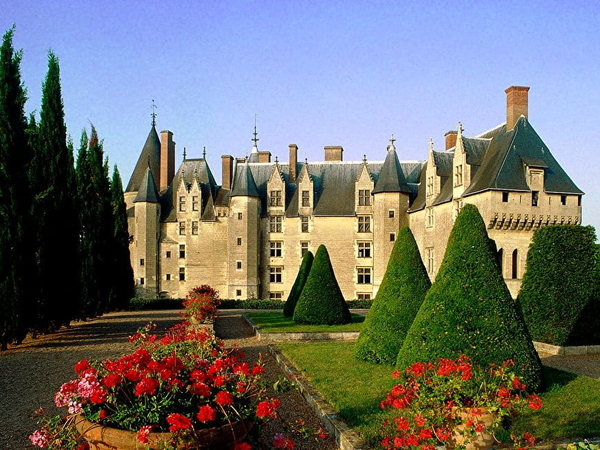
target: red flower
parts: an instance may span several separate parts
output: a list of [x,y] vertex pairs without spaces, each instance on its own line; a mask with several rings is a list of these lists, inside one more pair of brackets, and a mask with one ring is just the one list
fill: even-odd
[[102,378],[102,383],[105,387],[110,388],[115,386],[122,382],[122,376],[118,374],[114,373],[109,373],[103,380]]
[[433,433],[431,429],[429,428],[422,428],[419,432],[419,439],[430,439],[433,437]]
[[166,419],[170,426],[169,429],[171,432],[175,432],[179,430],[189,429],[192,425],[191,419],[187,417],[177,413],[173,413],[166,417]]
[[270,401],[263,401],[258,404],[256,414],[258,418],[276,418],[277,414],[276,410],[280,405],[280,401],[277,399],[273,399]]
[[150,396],[155,395],[159,385],[159,381],[155,378],[147,377],[138,382],[135,387],[135,396],[150,395]]
[[90,367],[90,363],[86,360],[80,360],[75,366],[75,370],[78,374],[79,373],[89,368]]
[[404,430],[409,430],[410,426],[409,421],[403,417],[398,417],[400,418],[396,418],[395,420],[397,424],[397,428],[395,428],[399,431]]
[[217,393],[216,399],[216,403],[221,406],[224,406],[229,405],[233,403],[233,398],[231,394],[227,391],[221,391]]
[[197,415],[197,418],[200,422],[205,423],[207,422],[216,420],[216,410],[210,406],[208,405],[204,405],[199,408],[199,411]]
[[107,414],[105,410],[100,410],[99,415],[99,419],[103,419],[107,417]]
[[264,372],[264,367],[260,366],[262,365],[256,365],[252,370],[252,375],[256,375],[263,374]]
[[281,433],[277,433],[274,438],[273,445],[274,448],[279,449],[285,449],[292,450],[296,447],[295,446],[294,442],[290,439],[284,438],[284,437]]
[[526,385],[522,383],[518,377],[515,377],[512,381],[512,385],[513,389],[517,390],[522,391],[526,390]]
[[252,448],[250,444],[242,442],[243,443],[236,443],[234,449],[235,450],[251,450]]
[[146,425],[148,426],[143,426],[138,430],[137,435],[137,440],[144,444],[149,442],[148,439],[148,435],[150,434],[152,426]]
[[204,383],[195,383],[190,386],[190,392],[193,394],[199,395],[203,397],[207,397],[210,396],[210,390],[209,386]]
[[541,398],[534,394],[533,394],[528,397],[528,399],[529,407],[534,410],[540,409],[542,407],[543,403],[541,399]]

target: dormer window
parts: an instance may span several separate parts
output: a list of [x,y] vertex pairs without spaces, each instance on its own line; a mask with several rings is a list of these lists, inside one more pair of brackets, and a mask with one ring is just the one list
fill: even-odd
[[364,189],[366,190],[359,190],[359,194],[358,201],[359,206],[370,206],[371,202],[370,203],[371,197],[371,192],[372,191]]
[[186,200],[185,196],[179,196],[179,211],[181,212],[185,212],[186,210]]
[[281,190],[271,190],[270,193],[270,206],[282,206],[282,201]]
[[192,211],[198,211],[199,205],[199,196],[192,196]]
[[426,194],[428,197],[433,195],[434,182],[434,178],[433,176],[429,176],[428,178],[427,176]]
[[301,203],[302,207],[310,207],[310,194],[308,190],[303,190],[301,194]]
[[463,166],[462,164],[455,166],[455,186],[459,186],[463,184]]

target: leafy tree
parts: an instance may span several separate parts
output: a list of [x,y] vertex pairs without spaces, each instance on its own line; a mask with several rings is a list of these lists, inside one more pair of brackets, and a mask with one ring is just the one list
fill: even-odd
[[31,277],[34,272],[30,230],[31,223],[28,219],[31,206],[31,199],[27,174],[27,169],[31,154],[26,134],[27,122],[24,112],[26,93],[21,81],[20,71],[21,51],[15,53],[12,42],[14,31],[14,26],[4,34],[0,51],[0,348],[5,349],[10,342],[20,342],[26,335],[28,326],[32,323],[35,312],[34,295]]
[[355,355],[359,359],[379,364],[394,365],[405,337],[431,285],[427,272],[421,258],[418,247],[412,233],[408,227],[403,227],[399,232],[390,257],[386,271],[380,287],[362,327],[355,350]]
[[295,308],[310,271],[314,259],[313,252],[307,251],[304,255],[295,281],[290,291],[290,293],[284,305],[283,314],[286,317],[293,317]]
[[319,324],[343,324],[351,322],[351,316],[336,279],[327,250],[324,245],[320,245],[315,255],[311,269],[294,311],[293,320],[298,323]]
[[467,204],[458,216],[450,235],[445,255],[435,281],[428,292],[422,305],[409,330],[398,355],[397,366],[402,369],[417,361],[433,361],[442,357],[455,359],[463,353],[472,358],[473,363],[485,366],[491,363],[500,363],[511,358],[515,363],[516,372],[532,390],[537,390],[541,383],[541,364],[521,315],[517,308],[503,279],[496,260],[495,245],[488,237],[486,227],[476,206]]
[[557,225],[539,228],[534,234],[527,257],[527,268],[518,297],[526,323],[534,340],[557,345],[583,345],[600,344],[600,323],[598,289],[599,276],[597,260],[596,237],[594,228],[590,226],[564,225]]
[[129,246],[129,236],[127,218],[126,205],[124,201],[122,183],[119,172],[115,164],[110,187],[112,212],[114,227],[113,241],[114,251],[114,258],[112,280],[111,308],[116,309],[121,309],[127,306],[134,293],[134,285],[133,270],[131,266]]
[[77,213],[74,200],[76,190],[73,155],[67,144],[67,132],[64,120],[64,110],[61,91],[59,61],[53,53],[49,51],[48,60],[48,71],[43,86],[40,119],[37,137],[38,147],[34,149],[32,173],[35,196],[34,210],[38,227],[38,266],[40,285],[40,326],[42,330],[54,329],[66,324],[79,315],[80,309],[79,299],[78,252],[79,229]]

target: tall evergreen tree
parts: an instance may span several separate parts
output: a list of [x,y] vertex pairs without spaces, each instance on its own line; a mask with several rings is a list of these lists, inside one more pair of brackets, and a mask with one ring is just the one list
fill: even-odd
[[283,313],[284,317],[293,317],[294,311],[299,298],[308,277],[314,257],[311,251],[307,251],[304,255],[295,281],[290,291],[288,298],[284,304]]
[[110,304],[112,309],[121,309],[126,307],[134,292],[134,283],[133,270],[131,266],[129,246],[129,233],[128,228],[126,206],[123,195],[123,188],[121,178],[116,165],[115,164],[110,187],[111,193],[111,200],[114,228],[113,240],[114,256],[112,283],[112,291]]
[[21,52],[15,52],[12,43],[14,27],[4,34],[0,54],[0,348],[5,349],[9,343],[21,341],[25,336],[34,311],[32,285],[29,278],[33,271],[33,254],[28,217],[30,212],[31,200],[26,169],[30,159],[30,150],[26,136],[27,120],[24,113],[26,93],[21,81],[20,70]]
[[379,289],[362,327],[355,350],[355,355],[359,359],[379,364],[394,365],[405,337],[420,307],[431,284],[428,274],[421,258],[417,244],[412,233],[408,227],[403,227],[399,232],[390,257],[386,271]]
[[53,53],[49,51],[48,60],[48,71],[43,86],[38,138],[40,143],[34,152],[33,171],[36,200],[35,210],[39,228],[38,236],[39,240],[38,259],[40,283],[41,313],[41,328],[52,329],[66,324],[80,313],[79,295],[80,287],[79,281],[78,244],[79,237],[78,216],[74,200],[76,191],[73,156],[67,144],[67,133],[64,117],[64,110],[61,91],[59,61]]

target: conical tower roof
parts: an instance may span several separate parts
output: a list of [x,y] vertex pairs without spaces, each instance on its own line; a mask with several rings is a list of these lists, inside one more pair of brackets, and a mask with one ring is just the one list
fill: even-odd
[[153,173],[158,175],[160,171],[160,139],[153,124],[135,167],[126,189],[125,192],[134,192],[139,191],[146,172],[147,168],[151,169]]
[[230,197],[238,196],[259,197],[259,193],[253,176],[248,164],[247,162],[238,172],[231,192]]
[[373,191],[373,194],[384,192],[393,192],[412,193],[407,183],[397,156],[393,142],[388,148],[388,152],[386,158],[379,174],[379,177]]
[[133,203],[138,202],[159,203],[159,197],[158,190],[151,171],[150,167],[148,167],[143,178],[136,197]]

